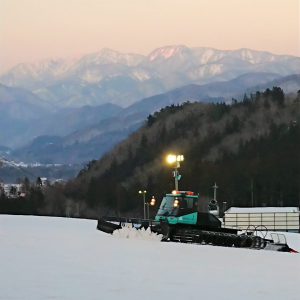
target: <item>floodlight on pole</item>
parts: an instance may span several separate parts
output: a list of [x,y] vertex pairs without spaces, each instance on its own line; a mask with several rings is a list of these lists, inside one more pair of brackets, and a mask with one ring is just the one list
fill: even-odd
[[156,201],[155,197],[153,195],[150,201],[150,205],[153,206],[155,205]]
[[174,169],[175,169],[173,174],[175,181],[175,190],[178,191],[178,181],[180,180],[181,176],[180,174],[179,176],[178,168],[180,168],[180,162],[184,161],[184,156],[180,154],[180,155],[169,154],[166,158],[167,163],[171,165],[174,165]]
[[156,200],[154,196],[151,196],[153,197],[149,200],[145,202],[145,204],[147,208],[147,213],[146,218],[150,219],[150,207],[151,207],[155,206]]
[[169,154],[166,159],[167,163],[172,164],[176,162],[176,155],[170,154]]

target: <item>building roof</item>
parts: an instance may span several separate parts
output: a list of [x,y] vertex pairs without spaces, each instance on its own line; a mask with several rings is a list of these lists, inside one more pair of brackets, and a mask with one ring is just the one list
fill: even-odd
[[224,213],[280,213],[295,212],[299,212],[299,208],[297,207],[245,207],[231,207]]

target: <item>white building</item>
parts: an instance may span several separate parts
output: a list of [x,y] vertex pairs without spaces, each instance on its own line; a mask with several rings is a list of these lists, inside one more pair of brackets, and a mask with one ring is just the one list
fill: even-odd
[[49,185],[49,181],[48,178],[44,177],[39,178],[41,179],[41,184],[42,186],[46,186]]
[[21,184],[1,184],[2,189],[4,194],[7,198],[13,198],[24,197],[25,195],[23,191],[23,185]]
[[236,228],[239,229],[244,230],[248,229],[252,230],[256,228],[263,231],[264,226],[267,230],[274,231],[285,231],[300,232],[299,221],[300,213],[298,207],[258,207],[248,208],[232,207],[225,212],[224,217],[224,227]]

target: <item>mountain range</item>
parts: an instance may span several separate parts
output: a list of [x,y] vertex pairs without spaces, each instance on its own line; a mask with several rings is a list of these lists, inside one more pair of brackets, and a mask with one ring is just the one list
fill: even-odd
[[97,53],[86,55],[78,59],[68,60],[64,59],[48,60],[32,64],[21,64],[0,76],[0,111],[2,116],[0,122],[0,144],[13,158],[29,162],[56,163],[79,163],[98,158],[141,126],[149,115],[166,106],[186,102],[210,102],[231,101],[231,98],[242,99],[244,94],[278,86],[282,87],[286,93],[297,92],[300,88],[300,58],[246,49],[228,51],[206,48],[189,48],[185,46],[166,46],[153,51],[147,56],[136,54],[124,54],[108,49],[103,49]]
[[190,48],[180,45],[162,47],[154,50],[148,55],[120,53],[109,49],[103,49],[96,53],[85,55],[77,59],[53,59],[31,64],[20,64],[0,76],[0,83],[10,87],[20,87],[30,90],[44,102],[56,107],[80,107],[84,105],[99,105],[109,102],[124,107],[128,106],[141,99],[161,93],[190,84],[205,84],[210,82],[231,80],[243,74],[260,72],[276,74],[280,77],[299,73],[300,67],[300,58],[286,55],[276,55],[271,53],[246,49],[232,50],[220,50],[202,47]]

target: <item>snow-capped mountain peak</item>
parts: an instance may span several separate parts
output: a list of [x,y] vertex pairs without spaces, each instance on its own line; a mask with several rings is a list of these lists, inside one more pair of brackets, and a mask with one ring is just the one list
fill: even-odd
[[[260,51],[244,48],[242,48],[231,52],[232,57],[237,58],[239,59],[255,65],[256,64],[272,62],[272,61],[276,60],[276,56],[269,52],[264,51]],[[281,56],[277,56],[278,58]]]
[[37,62],[31,63],[23,63],[19,64],[14,67],[9,71],[1,76],[1,80],[5,85],[13,87],[23,87],[33,89],[37,86],[39,82],[44,81],[48,81],[48,85],[52,80],[57,80],[64,74],[65,74],[74,63],[75,59],[51,58],[49,59],[45,59]]
[[153,61],[161,58],[165,59],[169,59],[189,49],[189,48],[183,45],[169,45],[171,46],[167,46],[156,49],[149,54],[148,57],[149,61]]
[[86,55],[81,58],[76,65],[86,65],[93,64],[97,65],[110,64],[120,64],[128,66],[134,66],[140,63],[144,58],[143,56],[139,54],[123,53],[107,48],[103,48],[98,52]]

